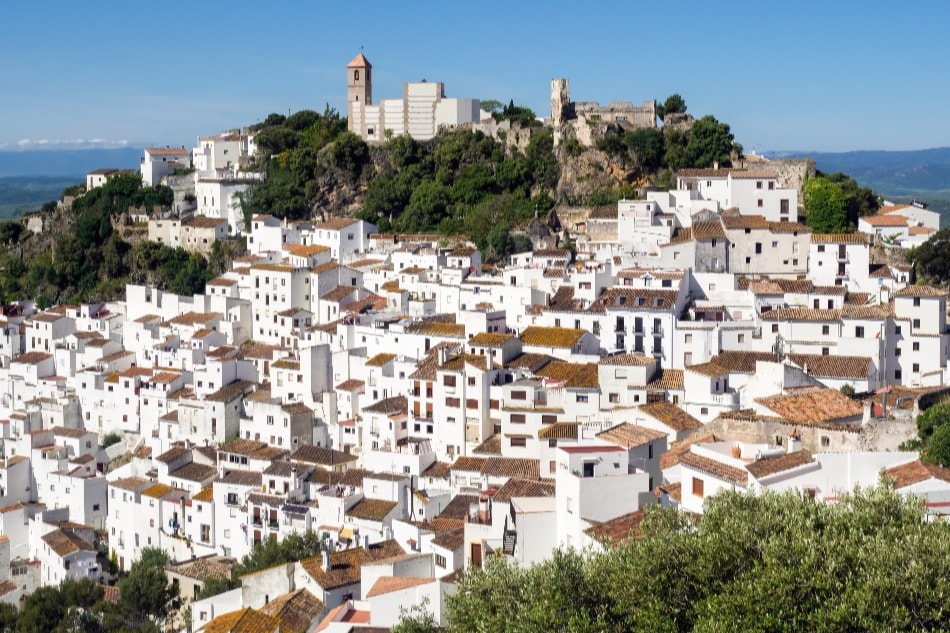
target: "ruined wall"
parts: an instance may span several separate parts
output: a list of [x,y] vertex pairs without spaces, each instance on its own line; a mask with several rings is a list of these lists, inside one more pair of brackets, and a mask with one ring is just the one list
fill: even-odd
[[800,434],[803,448],[816,453],[822,452],[896,451],[902,443],[917,436],[916,425],[910,415],[887,419],[871,418],[859,427],[851,427],[830,425],[814,426],[801,426],[778,419],[740,419],[718,418],[705,426],[704,433],[711,433],[726,440],[775,444],[779,437],[784,443],[792,432],[796,431]]
[[537,132],[544,131],[543,127],[525,127],[518,124],[512,126],[511,121],[507,120],[499,121],[490,118],[477,122],[460,124],[456,129],[478,131],[504,144],[506,148],[514,151],[525,152],[532,135]]
[[695,120],[692,115],[685,113],[672,113],[664,115],[663,119],[663,128],[678,129],[685,131],[690,129]]
[[617,124],[629,129],[646,128],[656,128],[656,100],[646,100],[639,106],[634,106],[632,102],[611,102],[605,107],[596,102],[574,102],[570,100],[570,84],[568,79],[558,78],[551,81],[551,115],[549,121],[554,131],[555,147],[567,136],[564,126],[570,124],[572,133],[583,146],[590,147],[602,136],[608,125]]
[[802,200],[802,186],[806,179],[815,177],[816,172],[815,161],[809,158],[798,159],[788,158],[774,159],[763,162],[747,160],[744,165],[750,169],[764,169],[776,173],[780,188],[791,188],[799,191],[799,200]]
[[[172,207],[177,213],[187,212],[197,208],[197,204],[195,196],[195,173],[189,173],[181,175],[169,175],[164,178],[164,183],[172,189],[174,194],[174,201]],[[190,195],[190,199],[185,199]]]

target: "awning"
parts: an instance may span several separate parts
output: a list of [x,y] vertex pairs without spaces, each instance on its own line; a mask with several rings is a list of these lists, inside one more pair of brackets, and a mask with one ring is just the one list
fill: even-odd
[[354,529],[350,527],[344,527],[340,532],[339,538],[346,540],[352,540],[354,535]]

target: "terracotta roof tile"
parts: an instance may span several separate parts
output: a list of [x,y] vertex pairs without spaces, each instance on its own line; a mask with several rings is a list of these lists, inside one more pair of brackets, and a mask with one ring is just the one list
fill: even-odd
[[556,423],[545,425],[539,430],[537,435],[538,439],[569,439],[576,440],[578,436],[579,423],[575,422],[556,422]]
[[859,218],[859,223],[863,221],[873,227],[905,227],[909,224],[907,218],[897,215],[876,215],[872,216],[866,216]]
[[507,502],[516,497],[551,497],[555,496],[555,485],[553,481],[533,480],[514,477],[506,482],[496,493],[492,498],[494,502]]
[[501,444],[501,437],[497,434],[492,434],[480,444],[474,448],[472,452],[479,455],[502,455]]
[[214,618],[207,623],[202,630],[205,633],[272,633],[278,630],[279,621],[275,618],[249,607],[231,612],[225,613]]
[[946,297],[947,295],[946,291],[940,289],[932,286],[920,285],[911,285],[903,288],[894,293],[894,297],[918,297],[922,298],[941,297]]
[[714,362],[707,362],[686,367],[686,371],[695,373],[712,378],[718,377],[729,373],[727,369]]
[[690,431],[698,429],[702,427],[702,423],[677,405],[664,400],[651,403],[640,406],[640,410],[666,425],[678,433],[686,431]]
[[684,371],[675,369],[661,369],[646,386],[647,389],[656,390],[682,390],[684,387]]
[[640,537],[640,526],[645,516],[645,511],[640,509],[597,524],[585,530],[585,534],[598,541],[608,541],[612,543],[620,543]]
[[537,370],[536,375],[545,378],[556,381],[564,381],[564,386],[568,388],[595,389],[599,388],[599,372],[597,363],[573,363],[557,360],[553,360]]
[[746,469],[751,475],[757,479],[761,479],[815,462],[814,458],[810,452],[806,450],[800,450],[791,453],[760,459],[746,465]]
[[894,485],[896,489],[907,487],[931,479],[938,479],[942,481],[950,483],[950,469],[944,468],[938,465],[925,463],[918,459],[907,463],[887,469],[884,473],[895,480]]
[[529,326],[522,331],[520,338],[525,345],[546,347],[571,348],[587,333],[586,330],[579,329],[533,326]]
[[484,475],[500,477],[517,477],[529,479],[538,479],[540,476],[540,467],[538,459],[500,457],[491,457],[487,459],[481,472]]
[[382,521],[396,507],[397,503],[391,501],[378,499],[364,498],[347,511],[346,515],[353,518],[374,521]]
[[[596,434],[599,439],[604,440],[625,448],[635,448],[666,437],[666,433],[645,427],[640,426],[629,423],[622,423]],[[674,407],[677,405],[669,405]]]
[[670,445],[669,450],[661,455],[659,460],[660,468],[665,470],[679,464],[682,456],[690,451],[693,444],[719,441],[714,434],[702,435],[695,433],[681,440],[674,442]]
[[480,332],[468,340],[467,345],[474,347],[500,347],[514,338],[513,335],[496,333]]
[[265,614],[276,618],[279,622],[281,633],[307,633],[324,610],[324,604],[306,589],[298,589],[273,599],[261,607],[260,611]]
[[333,552],[330,556],[330,568],[328,572],[323,569],[321,555],[300,561],[301,566],[307,574],[311,576],[324,591],[335,589],[358,583],[360,579],[361,566],[365,563],[404,554],[403,550],[395,540],[390,539],[370,546],[366,548],[360,547]]
[[436,578],[414,577],[402,577],[380,576],[366,594],[366,598],[371,598],[376,596],[388,594],[393,592],[431,583],[436,582]]
[[748,485],[748,473],[743,469],[688,451],[679,458],[682,465],[715,477],[721,480],[744,486]]
[[810,239],[811,243],[820,244],[867,244],[867,235],[862,233],[845,233],[839,234],[817,233],[812,233]]
[[645,366],[654,364],[657,362],[654,358],[640,354],[630,353],[624,353],[600,358],[602,359],[598,362],[602,365],[613,366]]
[[835,389],[822,389],[787,395],[778,395],[755,399],[756,402],[764,406],[786,420],[802,425],[827,423],[857,417],[863,415],[863,406]]
[[450,502],[443,508],[437,518],[440,519],[452,519],[465,520],[468,515],[471,504],[478,502],[478,495],[459,494],[452,498]]
[[720,220],[712,220],[710,221],[696,221],[692,223],[692,234],[694,238],[698,240],[713,239],[724,239],[726,235]]
[[440,531],[432,540],[432,544],[439,547],[452,551],[456,551],[464,545],[464,536],[465,532],[463,523],[463,527],[450,530]]
[[838,321],[841,317],[841,310],[835,309],[820,309],[795,307],[793,308],[781,308],[767,311],[761,315],[762,321]]
[[770,224],[762,215],[727,215],[723,214],[721,217],[724,227],[728,230],[761,229],[770,229]]

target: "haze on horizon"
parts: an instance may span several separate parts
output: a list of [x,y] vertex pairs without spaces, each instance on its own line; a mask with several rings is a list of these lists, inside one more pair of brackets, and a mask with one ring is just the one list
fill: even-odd
[[45,3],[16,3],[6,7],[0,47],[0,81],[6,98],[0,101],[0,150],[194,144],[197,137],[261,121],[268,113],[332,107],[345,112],[345,65],[361,48],[374,67],[374,100],[401,95],[403,81],[443,81],[447,95],[514,102],[549,116],[550,78],[568,77],[574,101],[640,101],[681,93],[694,117],[710,114],[729,124],[746,152],[795,151],[906,150],[950,146],[950,128],[944,121],[950,88],[945,76],[949,56],[942,39],[950,7],[943,2],[912,10],[877,0],[855,7],[814,1],[767,7],[750,2],[710,3],[693,0],[678,4],[675,14],[652,3],[602,2],[579,10],[576,4],[557,1],[540,9],[491,0],[475,11],[457,5],[368,3],[357,13],[344,3],[291,3],[273,6],[240,0],[223,5],[174,1],[151,10],[110,0],[90,6],[57,0]]

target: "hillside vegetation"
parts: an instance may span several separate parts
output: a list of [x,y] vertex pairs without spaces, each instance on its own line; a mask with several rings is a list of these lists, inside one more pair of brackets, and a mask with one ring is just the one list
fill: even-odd
[[[836,504],[818,503],[796,492],[754,494],[723,492],[708,500],[703,517],[694,523],[672,510],[649,509],[633,539],[599,552],[557,551],[547,562],[521,569],[502,557],[489,557],[484,569],[471,569],[463,575],[456,595],[448,599],[448,632],[607,632],[907,631],[946,630],[950,621],[950,526],[942,522],[926,523],[920,500],[895,494],[886,484],[841,497]],[[401,633],[435,631],[431,618],[418,610],[412,611],[395,630]]]
[[82,185],[67,189],[67,194],[79,194],[69,206],[59,210],[54,203],[46,207],[48,229],[39,236],[24,230],[20,222],[8,221],[0,223],[0,245],[5,246],[0,256],[0,292],[4,301],[23,299],[34,300],[42,307],[60,303],[123,298],[125,283],[149,283],[185,295],[203,291],[205,282],[226,269],[226,246],[216,244],[209,261],[201,255],[143,240],[132,244],[115,229],[119,217],[134,208],[150,209],[171,204],[173,192],[167,187],[144,188],[137,173],[112,178],[105,185],[85,193]]
[[[318,220],[337,215],[361,217],[378,225],[383,232],[465,235],[481,249],[489,263],[531,246],[527,238],[515,229],[531,218],[545,215],[557,204],[594,206],[636,196],[639,187],[671,188],[676,168],[728,166],[742,155],[729,126],[708,115],[686,124],[631,130],[612,123],[599,128],[593,148],[579,143],[572,124],[562,129],[562,144],[555,148],[553,130],[540,126],[531,110],[511,103],[493,109],[495,119],[511,123],[510,139],[502,131],[497,138],[466,129],[446,131],[424,143],[399,135],[372,147],[347,130],[345,119],[329,106],[321,113],[307,109],[288,116],[273,113],[255,127],[259,158],[249,168],[266,172],[266,178],[243,196],[244,215],[267,214],[294,220]],[[225,270],[235,246],[216,244],[209,258],[141,240],[144,226],[135,239],[116,222],[132,208],[170,205],[172,193],[166,188],[143,188],[134,174],[113,178],[106,186],[77,197],[71,207],[44,206],[49,229],[39,236],[27,234],[17,222],[0,227],[0,293],[3,299],[34,299],[42,306],[58,303],[122,298],[126,282],[147,283],[184,295],[202,291],[206,281]],[[821,231],[846,231],[855,225],[858,216],[876,210],[876,196],[846,176],[835,174],[821,179]],[[658,110],[685,117],[686,103],[674,94]],[[68,193],[82,193],[81,185]]]
[[[419,142],[407,136],[390,138],[379,146],[370,146],[346,130],[346,121],[328,106],[322,114],[305,110],[287,117],[272,113],[257,129],[261,160],[258,166],[268,177],[246,197],[246,214],[269,213],[281,218],[308,219],[318,214],[352,214],[377,224],[382,232],[462,234],[474,241],[492,260],[526,245],[512,238],[511,229],[537,213],[545,213],[557,203],[603,204],[633,194],[632,184],[655,184],[668,187],[672,184],[671,170],[685,166],[707,167],[717,162],[725,166],[742,153],[728,126],[707,115],[688,129],[676,128],[627,131],[618,126],[611,126],[593,148],[586,148],[569,135],[560,149],[554,147],[552,130],[539,127],[533,112],[512,103],[496,111],[494,117],[531,130],[523,150],[477,131],[455,130],[444,132],[431,141]],[[616,173],[616,177],[590,179],[588,187],[567,192],[561,181],[564,171]],[[684,113],[686,104],[676,95],[667,100],[671,112]]]

